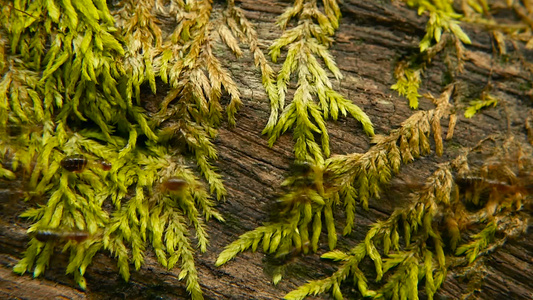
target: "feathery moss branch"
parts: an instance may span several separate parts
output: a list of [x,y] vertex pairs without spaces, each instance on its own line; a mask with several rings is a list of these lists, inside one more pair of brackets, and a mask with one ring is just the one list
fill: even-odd
[[[180,22],[171,35],[171,40],[163,43],[161,55],[156,58],[155,65],[162,80],[169,83],[173,88],[162,102],[161,108],[155,117],[155,123],[164,125],[159,135],[165,141],[175,139],[186,144],[194,154],[200,171],[209,183],[211,191],[216,194],[219,199],[224,197],[227,192],[223,186],[221,177],[212,165],[212,161],[217,159],[217,153],[213,145],[213,140],[217,133],[216,127],[220,125],[222,109],[220,102],[224,90],[230,95],[230,102],[226,109],[229,125],[235,126],[235,113],[241,104],[240,95],[237,86],[228,71],[212,53],[212,36],[218,34],[221,38],[236,55],[241,55],[241,51],[236,40],[227,27],[219,27],[219,31],[214,31],[210,19],[211,5],[210,1],[200,1],[190,5],[179,4],[173,7],[174,11],[165,11],[160,8],[160,12],[170,16],[175,13]],[[180,120],[175,123],[171,120]]]
[[480,99],[477,99],[470,101],[469,105],[465,111],[464,116],[467,118],[471,118],[482,109],[492,106],[494,107],[498,104],[498,99],[491,95],[487,93],[482,93]]
[[[193,227],[200,251],[206,251],[208,239],[205,223],[211,218],[223,221],[205,187],[195,175],[185,167],[186,150],[193,150],[197,164],[209,183],[210,190],[220,198],[226,193],[220,176],[212,165],[217,156],[213,143],[222,110],[220,102],[223,87],[231,97],[227,110],[230,123],[234,125],[234,115],[240,103],[239,93],[233,79],[211,52],[211,1],[203,1],[190,5],[180,2],[164,6],[149,0],[138,4],[130,1],[120,2],[110,11],[106,3],[99,1],[14,1],[2,6],[0,28],[0,70],[2,77],[0,84],[0,143],[2,147],[0,176],[11,179],[18,175],[17,168],[21,165],[34,192],[26,193],[28,198],[36,195],[50,197],[44,206],[27,210],[22,216],[36,221],[27,232],[33,235],[24,257],[14,268],[19,273],[32,271],[36,277],[44,272],[56,246],[62,245],[71,252],[67,273],[72,273],[80,287],[86,288],[84,274],[94,255],[101,250],[109,250],[117,259],[119,272],[126,281],[130,278],[129,262],[137,269],[143,264],[147,243],[151,244],[161,264],[169,268],[179,265],[181,269],[179,279],[185,279],[188,291],[194,299],[201,299],[202,295],[194,262],[194,248],[190,241],[189,225]],[[159,114],[160,118],[151,123],[141,105],[141,85],[147,82],[155,93],[157,76],[171,83],[175,90],[171,91]],[[178,128],[190,149],[171,149],[157,142],[170,140],[164,134],[170,126],[155,128],[176,114],[185,113]],[[182,18],[181,27],[166,42],[155,15],[155,11],[167,11],[167,15]],[[179,107],[170,102],[181,92],[189,96]],[[137,138],[144,133],[148,139],[141,148],[137,148]],[[239,48],[225,35],[224,41],[234,50]],[[105,200],[113,202],[113,209],[103,210]],[[173,50],[179,52],[171,62]],[[80,235],[79,241],[68,237]],[[185,66],[182,77],[180,66]]]
[[[400,62],[397,66],[394,74],[397,81],[391,88],[409,100],[409,106],[414,109],[418,108],[418,99],[421,97],[418,91],[421,83],[421,75],[433,58],[444,50],[446,56],[445,60],[449,71],[452,74],[463,72],[464,58],[464,44],[471,44],[470,39],[459,26],[462,15],[457,13],[452,6],[452,2],[445,0],[401,0],[417,10],[419,15],[426,12],[430,15],[426,26],[426,34],[419,43],[420,53],[412,56],[410,59]],[[450,47],[454,50],[456,59],[452,60],[448,54]]]
[[[270,55],[273,61],[277,62],[282,48],[288,48],[288,52],[282,67],[277,76],[278,97],[270,97],[271,105],[271,116],[263,132],[269,135],[269,145],[272,146],[279,137],[289,129],[293,129],[295,144],[295,157],[297,161],[311,161],[317,164],[323,164],[324,158],[330,156],[329,139],[325,121],[330,118],[337,120],[339,113],[345,116],[349,114],[361,123],[365,132],[372,137],[374,133],[372,124],[368,116],[357,106],[334,90],[326,70],[317,58],[321,59],[329,71],[339,80],[343,77],[328,49],[332,42],[331,36],[338,27],[338,22],[340,18],[340,11],[336,0],[323,0],[325,14],[319,10],[316,1],[310,1],[298,0],[280,16],[277,23],[284,31],[281,37],[270,46]],[[293,73],[297,79],[297,84],[293,99],[289,105],[285,106],[286,93]],[[297,27],[286,29],[292,18],[298,18]],[[315,139],[315,135],[321,136],[320,145]],[[318,102],[313,99],[318,96]]]
[[[362,296],[377,299],[393,299],[401,297],[408,299],[418,299],[419,287],[420,282],[425,281],[425,291],[429,299],[433,299],[436,292],[445,280],[447,270],[458,266],[458,261],[470,265],[481,255],[490,249],[496,230],[505,236],[516,236],[524,233],[529,216],[520,213],[521,201],[526,200],[531,189],[523,184],[531,178],[516,176],[533,163],[520,144],[509,139],[488,149],[499,150],[503,143],[510,151],[504,154],[498,153],[485,159],[486,163],[477,171],[471,170],[468,164],[468,154],[480,151],[483,142],[472,149],[468,149],[452,161],[441,165],[428,179],[423,187],[412,195],[412,203],[408,207],[396,209],[386,221],[377,221],[368,231],[364,241],[360,243],[347,252],[334,251],[324,254],[322,258],[340,261],[341,265],[336,272],[324,279],[311,281],[286,295],[284,299],[302,299],[309,295],[315,295],[330,291],[336,299],[344,299],[339,288],[350,275]],[[366,256],[374,262],[379,286],[378,290],[368,290],[367,277],[359,268]],[[473,212],[464,208],[465,201],[470,201],[472,193],[480,194],[487,188],[493,190],[487,197],[476,202],[480,209]],[[483,228],[480,232],[471,236],[471,241],[455,248],[461,237],[460,231],[473,224]],[[519,159],[511,164],[517,170],[510,170],[508,166],[508,158],[519,155]],[[402,229],[405,241],[402,245],[399,240]],[[457,260],[453,254],[466,258]],[[376,249],[377,244],[382,249],[382,253]],[[458,172],[454,179],[453,171]],[[495,161],[504,163],[494,165]],[[504,243],[495,243],[500,246]],[[489,167],[491,172],[486,172]]]

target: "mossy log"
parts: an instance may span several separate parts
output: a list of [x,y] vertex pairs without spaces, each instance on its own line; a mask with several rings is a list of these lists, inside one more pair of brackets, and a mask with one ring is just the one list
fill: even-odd
[[[268,273],[269,258],[260,252],[246,252],[222,267],[215,267],[214,263],[219,253],[240,235],[255,228],[275,215],[276,197],[281,191],[280,185],[293,159],[293,142],[290,135],[283,135],[273,147],[269,149],[267,138],[261,134],[269,115],[269,102],[262,86],[260,72],[254,67],[252,58],[248,54],[237,60],[225,47],[220,47],[217,54],[229,69],[239,85],[243,102],[235,128],[223,125],[216,143],[220,155],[217,163],[228,190],[228,198],[217,207],[227,222],[209,221],[210,244],[205,254],[197,253],[196,262],[205,299],[278,299],[308,280],[321,278],[334,272],[335,262],[320,260],[319,255],[327,251],[327,240],[322,240],[318,253],[297,257],[282,281],[275,287]],[[341,7],[343,17],[331,50],[345,78],[334,82],[338,90],[364,110],[371,117],[376,133],[387,134],[413,113],[406,100],[389,88],[396,82],[393,76],[395,64],[400,58],[419,52],[419,42],[424,34],[426,20],[405,6],[384,1],[345,0]],[[34,279],[13,273],[12,268],[22,256],[29,238],[26,233],[29,223],[18,216],[33,203],[25,203],[20,199],[25,183],[0,181],[0,299],[187,299],[184,283],[178,280],[179,268],[167,270],[160,266],[154,254],[148,254],[145,265],[138,271],[132,271],[130,281],[126,283],[119,275],[115,260],[105,253],[98,253],[86,273],[87,291],[78,290],[72,276],[64,275],[69,256],[57,249],[44,276]],[[459,116],[453,139],[445,142],[444,157],[428,156],[402,168],[401,172],[394,181],[422,182],[436,167],[437,163],[449,160],[461,146],[472,146],[489,134],[508,132],[525,137],[524,121],[532,103],[527,87],[532,77],[510,53],[510,61],[504,64],[493,57],[493,45],[489,32],[466,25],[462,27],[471,38],[464,71],[457,79],[466,82],[471,94],[479,93],[490,78],[501,104],[469,119]],[[472,279],[450,271],[438,295],[443,299],[456,299],[468,290],[476,290],[474,295],[482,299],[533,299],[533,236],[531,231],[516,240],[511,240],[485,258],[484,269]],[[393,182],[380,200],[371,199],[368,211],[358,208],[354,233],[339,239],[338,249],[344,250],[361,241],[371,223],[387,217],[394,209],[407,201],[408,190],[397,188]],[[281,32],[274,22],[289,4],[285,1],[261,0],[245,0],[236,2],[255,25],[264,51]],[[362,153],[370,147],[370,141],[357,121],[342,117],[338,122],[328,122],[332,154]],[[444,62],[437,57],[425,73],[420,91],[438,95],[445,85]],[[162,88],[157,95],[144,97],[148,111],[165,94]],[[345,286],[342,291],[346,297],[358,297],[355,289],[351,290]],[[433,106],[429,100],[421,99],[420,109],[429,109]],[[223,10],[223,3],[215,3],[215,12]],[[342,223],[343,215],[334,216]],[[525,51],[531,60],[533,54]]]

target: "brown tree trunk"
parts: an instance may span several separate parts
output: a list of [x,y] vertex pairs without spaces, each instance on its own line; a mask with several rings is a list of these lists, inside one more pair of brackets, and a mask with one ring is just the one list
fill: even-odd
[[[237,117],[237,127],[230,129],[223,126],[217,141],[220,158],[218,163],[230,196],[217,207],[226,219],[225,223],[209,221],[210,244],[206,253],[196,255],[199,278],[206,299],[277,299],[308,280],[327,276],[335,270],[336,264],[318,257],[329,249],[323,239],[318,253],[299,257],[294,261],[280,284],[274,286],[268,273],[268,261],[263,253],[246,252],[220,268],[213,266],[218,254],[240,235],[268,221],[280,190],[280,184],[293,158],[293,142],[290,134],[283,135],[272,149],[267,146],[267,137],[260,135],[269,115],[269,103],[261,84],[260,74],[249,55],[236,61],[230,51],[225,51],[222,58],[239,84],[244,103]],[[378,134],[387,134],[413,113],[406,100],[390,89],[395,82],[393,75],[395,64],[401,57],[417,53],[419,40],[424,36],[426,18],[419,16],[411,9],[385,1],[345,0],[341,6],[343,17],[331,50],[345,78],[335,83],[337,90],[362,108],[370,117]],[[179,269],[166,270],[159,265],[154,255],[148,250],[145,264],[140,271],[132,271],[130,282],[123,282],[118,273],[115,260],[106,253],[98,253],[86,273],[87,291],[78,290],[72,278],[65,274],[68,256],[57,251],[43,277],[38,279],[14,274],[11,269],[22,256],[29,239],[25,232],[30,223],[17,217],[30,205],[21,201],[18,192],[23,183],[0,182],[0,299],[82,299],[187,299],[184,283],[178,280]],[[487,31],[464,25],[465,30],[473,42],[468,48],[465,71],[457,77],[467,84],[472,94],[478,93],[487,83],[490,73],[494,89],[501,104],[470,119],[459,116],[454,138],[445,143],[445,155],[439,159],[432,154],[403,167],[399,177],[422,182],[436,167],[436,163],[449,160],[460,146],[470,146],[489,134],[510,131],[523,137],[526,114],[531,107],[531,101],[520,86],[529,85],[530,75],[517,63],[500,64],[494,58],[491,37]],[[443,299],[456,299],[470,285],[480,285],[476,295],[483,299],[496,299],[504,295],[508,299],[533,299],[533,237],[530,231],[519,239],[509,241],[485,259],[484,278],[464,278],[451,271],[439,293]],[[274,21],[285,9],[289,1],[259,0],[244,0],[237,3],[255,25],[264,51],[281,32]],[[391,189],[387,194],[395,195],[371,201],[369,211],[358,208],[355,231],[347,237],[339,237],[338,249],[345,250],[361,241],[372,222],[385,218],[397,207],[402,205],[402,194]],[[368,149],[370,144],[359,123],[349,117],[328,124],[333,154],[362,153]],[[445,66],[441,58],[436,58],[425,73],[421,91],[438,95],[442,91]],[[342,287],[345,297],[356,297],[355,288]],[[422,100],[420,109],[430,109],[433,105],[427,100]],[[337,213],[336,218],[342,224],[344,215]],[[223,4],[218,3],[213,7],[220,12]]]

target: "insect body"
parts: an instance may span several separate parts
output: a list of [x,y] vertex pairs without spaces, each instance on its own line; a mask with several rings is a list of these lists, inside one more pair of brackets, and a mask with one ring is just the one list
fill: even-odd
[[85,168],[87,166],[88,160],[82,155],[71,155],[73,156],[68,156],[64,158],[61,162],[61,166],[68,171],[73,172],[82,172]]
[[108,161],[100,160],[102,161],[98,161],[98,162],[103,170],[105,171],[109,171],[110,170],[112,166],[111,163],[107,162]]
[[180,177],[170,177],[164,181],[162,185],[163,185],[163,190],[173,192],[180,192],[184,190],[188,185],[187,181],[184,179]]
[[112,165],[108,161],[101,160],[94,162],[90,162],[85,156],[77,154],[78,155],[73,155],[67,156],[61,161],[61,165],[66,171],[78,173],[83,172],[87,165],[91,164],[97,164],[102,170],[106,171],[110,170]]
[[69,240],[77,242],[82,242],[89,237],[89,233],[84,231],[63,231],[55,229],[48,229],[46,230],[39,230],[33,233],[34,237],[41,242],[56,241],[65,240]]

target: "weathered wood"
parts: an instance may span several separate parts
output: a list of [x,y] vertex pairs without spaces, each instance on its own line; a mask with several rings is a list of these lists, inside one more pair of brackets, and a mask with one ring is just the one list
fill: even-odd
[[[298,258],[282,282],[274,287],[265,271],[265,254],[246,252],[220,268],[214,267],[214,261],[223,248],[242,234],[269,220],[281,182],[293,157],[291,135],[283,135],[272,149],[267,146],[267,139],[260,134],[269,116],[269,104],[261,84],[260,75],[249,54],[238,60],[221,46],[217,51],[240,85],[244,103],[237,117],[237,127],[230,129],[222,127],[217,143],[220,156],[218,164],[230,195],[218,207],[226,223],[209,222],[210,244],[206,253],[196,255],[199,277],[206,299],[277,299],[307,280],[325,277],[335,269],[335,263],[320,260],[319,255],[327,251],[327,242],[322,240],[319,253]],[[343,17],[332,52],[345,78],[335,84],[338,89],[367,113],[373,122],[377,133],[386,134],[413,113],[405,100],[391,90],[395,60],[418,51],[418,42],[424,34],[425,20],[408,8],[385,1],[350,0],[341,5]],[[14,275],[11,270],[22,254],[29,239],[24,232],[29,223],[16,217],[33,203],[23,203],[17,190],[24,187],[3,182],[0,191],[0,298],[21,299],[86,299],[186,299],[185,283],[178,281],[179,268],[167,271],[158,264],[153,254],[148,251],[145,264],[140,271],[132,271],[130,282],[126,283],[119,276],[114,259],[105,253],[98,254],[86,274],[88,289],[84,292],[77,290],[73,279],[65,273],[68,258],[59,248],[43,278],[33,280],[28,276]],[[436,168],[436,163],[445,161],[457,153],[457,146],[470,146],[488,134],[507,131],[506,113],[511,121],[509,130],[519,135],[524,135],[524,118],[532,104],[520,87],[531,77],[518,63],[502,65],[493,62],[490,36],[484,31],[466,26],[466,30],[473,41],[464,73],[459,76],[476,93],[484,87],[491,72],[496,94],[504,104],[483,113],[469,121],[460,115],[453,139],[445,143],[445,155],[441,159],[431,155],[403,168],[399,176],[421,181]],[[531,232],[521,238],[511,241],[487,258],[484,280],[477,295],[482,299],[533,299],[533,237]],[[256,26],[264,51],[281,32],[273,22],[289,3],[272,0],[245,0],[238,3]],[[394,196],[371,201],[369,212],[358,208],[355,231],[348,237],[339,238],[339,249],[345,249],[361,241],[372,222],[386,217],[404,200],[401,193],[390,191]],[[360,125],[350,117],[328,124],[333,155],[364,151],[371,146]],[[421,91],[438,95],[442,90],[444,64],[438,57],[425,74]],[[439,294],[452,299],[459,297],[470,282],[451,272]],[[344,288],[345,297],[356,297],[355,289]],[[422,99],[421,109],[429,109],[433,104]],[[224,7],[218,3],[214,8],[219,11]],[[343,215],[338,213],[337,218],[342,223]]]

